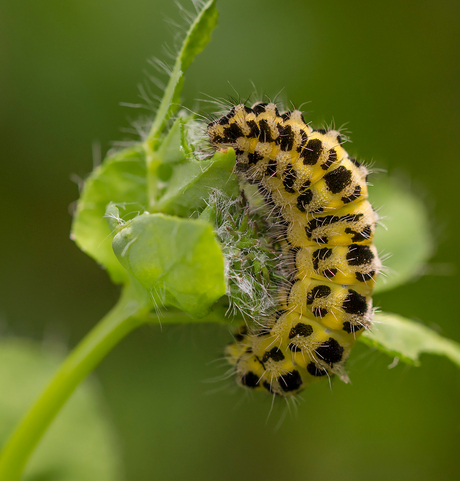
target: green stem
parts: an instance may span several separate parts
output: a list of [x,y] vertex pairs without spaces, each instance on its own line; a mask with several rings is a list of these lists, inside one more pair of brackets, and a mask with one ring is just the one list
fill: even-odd
[[157,111],[150,130],[144,145],[148,157],[150,152],[153,152],[157,149],[160,136],[166,126],[169,119],[179,107],[179,96],[183,85],[181,65],[181,60],[182,50],[181,50],[171,74],[162,99]]
[[157,153],[146,149],[147,161],[147,186],[148,192],[149,206],[148,207],[149,211],[153,211],[158,198],[158,169],[161,164],[161,161]]
[[215,4],[215,0],[209,0],[203,7],[191,25],[187,33],[180,51],[179,51],[163,96],[157,111],[149,133],[143,145],[146,155],[147,168],[149,173],[147,180],[149,188],[149,203],[151,209],[155,204],[158,187],[158,179],[155,174],[158,167],[156,163],[155,153],[158,149],[161,136],[171,117],[178,109],[180,105],[180,95],[183,88],[184,80],[184,73],[192,62],[195,56],[199,54],[210,40],[211,33],[217,22],[217,12]]
[[33,406],[23,419],[7,443],[0,457],[0,481],[18,481],[30,455],[53,419],[78,385],[119,342],[131,331],[146,321],[148,309],[134,301],[127,289],[125,289],[117,304],[90,332],[70,354]]

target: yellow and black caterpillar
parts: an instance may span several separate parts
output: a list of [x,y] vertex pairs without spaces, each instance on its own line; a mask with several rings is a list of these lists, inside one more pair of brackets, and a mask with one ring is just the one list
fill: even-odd
[[259,328],[240,327],[234,335],[235,342],[228,347],[226,353],[230,363],[235,366],[237,382],[246,387],[286,396],[297,393],[315,379],[336,374],[346,381],[345,362],[358,335],[371,324],[373,312],[371,294],[381,264],[372,242],[378,217],[367,200],[367,169],[346,153],[339,131],[314,130],[306,124],[300,111],[296,110],[280,114],[275,103],[257,103],[250,108],[242,104],[236,105],[224,116],[209,123],[207,129],[210,142],[214,149],[233,148],[236,153],[238,173],[244,180],[257,185],[271,211],[270,220],[282,229],[281,241],[284,265],[288,266],[289,283],[280,287],[277,309]]

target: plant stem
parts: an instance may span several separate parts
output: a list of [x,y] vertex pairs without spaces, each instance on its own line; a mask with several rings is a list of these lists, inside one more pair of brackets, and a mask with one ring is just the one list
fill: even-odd
[[18,481],[29,457],[49,425],[69,397],[78,385],[119,342],[131,331],[146,321],[148,308],[135,302],[129,291],[125,288],[119,300],[112,310],[99,322],[69,355],[38,399],[23,419],[7,443],[0,457],[0,481]]
[[161,159],[159,159],[158,153],[146,148],[147,170],[147,184],[149,204],[148,209],[151,211],[153,211],[158,198],[158,169],[161,164]]

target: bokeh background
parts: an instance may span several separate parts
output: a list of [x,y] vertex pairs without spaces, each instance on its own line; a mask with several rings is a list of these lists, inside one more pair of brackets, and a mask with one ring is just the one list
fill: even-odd
[[[359,345],[348,362],[352,385],[319,383],[306,390],[296,413],[291,410],[277,428],[286,407],[276,404],[269,419],[270,399],[263,395],[247,396],[223,383],[205,383],[225,370],[216,362],[230,336],[223,326],[183,326],[145,327],[132,334],[104,360],[94,375],[101,385],[107,409],[118,435],[126,480],[277,480],[281,479],[352,480],[458,480],[460,424],[460,374],[447,359],[423,356],[421,368],[400,365],[388,370],[391,359]],[[217,3],[221,19],[210,44],[187,72],[183,103],[196,111],[199,98],[248,95],[255,89],[272,97],[278,94],[302,107],[314,124],[333,121],[352,132],[348,151],[402,178],[427,204],[437,248],[424,278],[398,289],[375,297],[377,306],[421,321],[460,342],[459,303],[459,210],[460,3],[453,0],[416,0],[376,2],[361,0],[317,2],[301,0],[222,0]],[[104,272],[69,240],[72,206],[78,197],[77,178],[84,178],[115,141],[135,138],[124,132],[141,111],[120,106],[120,102],[139,103],[138,84],[146,82],[145,70],[152,72],[145,59],[155,56],[168,61],[161,45],[174,46],[175,29],[165,16],[183,25],[177,6],[169,0],[43,0],[39,2],[5,0],[0,7],[0,192],[2,209],[0,311],[2,336],[13,335],[43,340],[57,339],[71,348],[114,305],[119,292]]]

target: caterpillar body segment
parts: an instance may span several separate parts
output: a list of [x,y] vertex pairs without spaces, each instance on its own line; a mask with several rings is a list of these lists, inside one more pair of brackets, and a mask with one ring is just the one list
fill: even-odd
[[284,209],[284,217],[288,224],[285,233],[285,237],[291,246],[296,247],[304,247],[310,245],[321,245],[325,244],[332,245],[367,244],[371,244],[374,234],[378,218],[377,214],[373,210],[371,205],[366,199],[349,204],[331,214],[302,214],[297,212],[293,209]]
[[300,111],[281,113],[274,103],[256,103],[251,108],[242,104],[234,106],[227,114],[207,125],[209,140],[214,149],[234,148],[238,175],[245,181],[256,185],[270,211],[269,222],[277,226],[287,282],[279,287],[277,307],[271,316],[257,323],[259,327],[250,329],[243,325],[236,331],[234,342],[225,350],[228,359],[235,367],[237,383],[248,388],[288,396],[299,392],[308,384],[318,379],[336,375],[347,381],[344,365],[356,338],[371,325],[373,312],[371,294],[382,264],[372,243],[378,217],[368,200],[367,179],[369,173],[365,166],[349,156],[343,147],[340,133],[334,130],[316,130],[306,124]]
[[286,309],[317,320],[325,327],[336,330],[343,330],[348,333],[357,331],[370,326],[372,318],[372,299],[370,295],[370,289],[359,286],[350,286],[321,281],[310,278],[296,280],[291,286],[287,301]]
[[307,277],[335,282],[341,284],[364,284],[372,289],[375,283],[377,273],[382,268],[377,254],[376,249],[373,245],[365,245],[351,244],[347,246],[312,246],[297,248],[295,259],[295,279],[303,279]]

